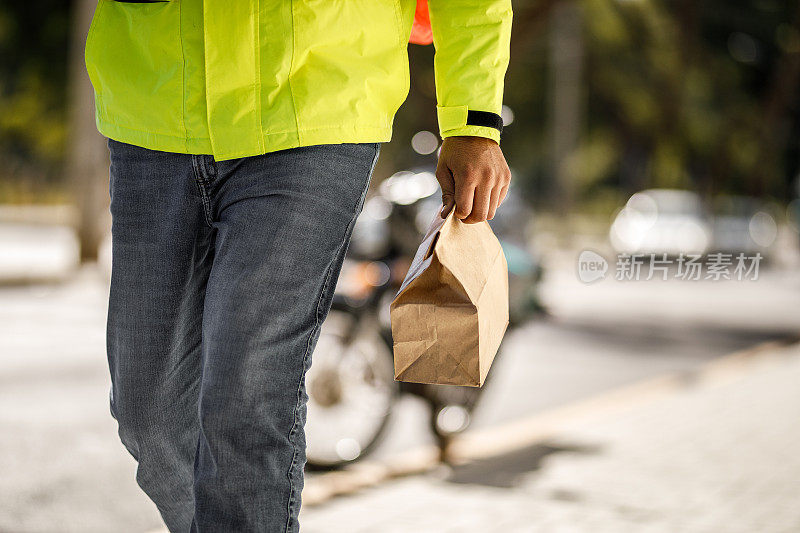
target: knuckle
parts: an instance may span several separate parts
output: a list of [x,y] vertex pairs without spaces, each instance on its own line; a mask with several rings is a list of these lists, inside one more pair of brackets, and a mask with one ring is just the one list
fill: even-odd
[[463,170],[463,175],[469,179],[475,179],[482,174],[481,167],[474,164],[468,164]]
[[474,189],[471,183],[465,182],[467,181],[462,181],[456,185],[456,194],[465,197],[471,197]]
[[481,184],[486,182],[487,177],[485,173],[481,171],[476,170],[471,173],[469,177],[470,184],[475,185]]
[[466,174],[471,174],[475,172],[479,167],[473,162],[471,161],[467,161],[462,165],[461,170]]

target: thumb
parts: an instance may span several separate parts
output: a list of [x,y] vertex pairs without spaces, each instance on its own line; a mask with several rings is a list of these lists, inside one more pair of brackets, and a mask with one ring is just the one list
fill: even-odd
[[439,182],[442,194],[442,202],[443,206],[440,212],[442,218],[446,218],[451,209],[455,206],[455,184],[452,174],[444,163],[440,157],[435,174],[438,182]]
[[440,212],[441,218],[446,218],[449,213],[453,207],[455,203],[454,195],[451,193],[444,193],[442,196],[442,202],[443,206]]

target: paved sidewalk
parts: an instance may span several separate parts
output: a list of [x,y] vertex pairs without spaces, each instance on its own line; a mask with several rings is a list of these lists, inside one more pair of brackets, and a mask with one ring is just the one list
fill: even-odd
[[627,408],[583,419],[549,439],[533,443],[526,448],[449,469],[443,468],[426,475],[399,479],[318,505],[305,507],[301,519],[304,532],[495,532],[645,532],[771,533],[800,531],[800,347],[796,345],[751,358],[741,358],[719,364],[670,393],[644,394]]
[[[601,458],[617,465],[624,450],[644,448],[639,441],[616,445],[624,436],[582,440],[588,419],[599,424],[597,409],[574,409],[576,402],[609,405],[630,407],[632,395],[645,379],[645,398],[634,394],[638,405],[653,398],[652,376],[692,372],[727,353],[786,338],[800,330],[796,304],[799,270],[774,270],[754,284],[663,284],[579,286],[573,272],[550,272],[544,286],[556,315],[550,320],[531,324],[510,334],[503,357],[494,363],[494,385],[486,390],[469,433],[459,440],[460,457],[487,458],[484,462],[458,469],[454,483],[444,473],[386,483],[387,476],[429,469],[433,457],[424,446],[430,442],[425,407],[410,396],[402,399],[393,415],[393,432],[377,453],[348,471],[308,476],[304,500],[309,503],[331,500],[323,506],[308,505],[303,532],[370,530],[370,525],[400,523],[394,493],[408,500],[419,533],[439,530],[448,502],[467,509],[466,518],[476,522],[465,531],[494,531],[494,523],[523,521],[517,530],[550,531],[539,523],[551,512],[592,516],[600,502],[611,507],[637,490],[623,485],[620,496],[608,503],[600,497],[587,498],[592,485],[572,473],[563,484],[550,480],[554,465],[566,460],[581,472]],[[157,510],[135,483],[135,462],[119,443],[116,425],[108,412],[108,375],[104,335],[108,285],[104,269],[88,265],[63,283],[0,286],[0,532],[143,533],[162,528]],[[674,394],[680,379],[658,379],[655,394]],[[785,390],[768,384],[767,394],[754,396],[762,403]],[[791,434],[764,445],[764,458],[776,455],[770,448],[795,435]],[[579,532],[587,529],[570,514],[567,526]],[[796,397],[789,395],[778,407],[798,406]],[[775,415],[790,421],[789,413],[777,411]],[[573,484],[585,483],[586,491],[575,490]],[[667,482],[653,475],[657,487]],[[331,499],[330,494],[356,493]],[[618,413],[606,413],[612,422]],[[461,513],[450,513],[454,522]],[[549,494],[546,483],[555,485]]]

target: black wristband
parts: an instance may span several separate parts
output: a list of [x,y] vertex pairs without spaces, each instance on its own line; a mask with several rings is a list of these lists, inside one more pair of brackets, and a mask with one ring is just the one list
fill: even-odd
[[502,134],[503,124],[502,117],[496,113],[484,111],[472,110],[468,110],[466,125],[491,127],[496,129]]

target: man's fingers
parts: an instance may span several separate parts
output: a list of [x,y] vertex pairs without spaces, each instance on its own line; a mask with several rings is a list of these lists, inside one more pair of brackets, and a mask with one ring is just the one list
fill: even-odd
[[439,155],[436,176],[442,188],[442,205],[441,216],[445,217],[454,211],[455,216],[466,223],[476,223],[492,219],[506,196],[511,175],[497,144],[488,142],[484,139],[467,136],[446,138]]
[[440,185],[442,193],[442,199],[443,207],[441,213],[442,218],[445,218],[455,204],[455,182],[452,174],[444,162],[440,160],[435,173],[436,178]]
[[489,210],[491,199],[491,185],[485,183],[481,183],[476,187],[475,191],[471,213],[467,217],[463,219],[463,222],[468,223],[476,223],[485,221]]
[[456,185],[455,203],[456,205],[455,216],[462,220],[469,216],[473,210],[473,199],[475,191],[475,184],[471,181],[464,180],[459,184]]
[[455,205],[455,201],[453,195],[443,195],[442,200],[443,206],[440,212],[441,217],[445,219]]
[[502,204],[507,194],[509,188],[509,184],[505,184],[500,190],[497,205],[498,207]]
[[491,193],[491,199],[487,216],[487,220],[491,220],[494,218],[496,210],[500,203],[499,199],[501,188],[498,184],[497,186],[493,187]]

